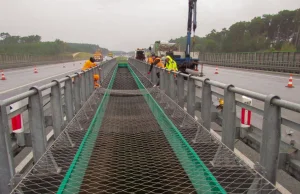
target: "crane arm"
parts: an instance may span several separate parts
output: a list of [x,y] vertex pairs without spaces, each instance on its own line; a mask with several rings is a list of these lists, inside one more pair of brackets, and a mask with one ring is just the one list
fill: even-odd
[[185,54],[187,59],[191,58],[190,57],[191,41],[191,34],[193,29],[194,34],[197,26],[196,19],[197,15],[197,0],[189,0],[188,18],[187,33],[187,37],[186,52]]

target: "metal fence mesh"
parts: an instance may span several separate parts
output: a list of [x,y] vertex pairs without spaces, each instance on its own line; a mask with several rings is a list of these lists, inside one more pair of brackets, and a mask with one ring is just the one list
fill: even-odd
[[250,168],[225,146],[210,134],[201,124],[197,122],[159,89],[151,88],[153,84],[143,75],[143,69],[137,63],[128,68],[124,67],[112,70],[102,84],[103,88],[97,89],[80,111],[68,125],[64,131],[40,160],[34,166],[16,187],[13,193],[144,193],[226,193],[277,193],[276,189],[258,173]]
[[[144,90],[139,93],[137,84],[127,68],[119,68],[116,75],[112,89],[108,88],[109,98],[106,105],[103,110],[103,115],[99,114],[97,121],[90,134],[70,177],[61,188],[61,193],[196,193],[198,190],[206,193],[220,193],[216,185],[216,181],[211,179],[202,172],[201,166],[194,161],[194,157],[191,153],[187,153],[186,148],[182,148],[182,143],[179,138],[167,129],[168,123],[162,126],[155,115],[143,96]],[[178,148],[176,152],[173,149]],[[125,96],[121,95],[122,91]]]
[[[55,141],[47,151],[28,173],[24,175],[17,175],[12,182],[15,183],[18,179],[22,179],[11,193],[56,193],[75,155],[90,124],[100,102],[103,97],[103,89],[100,88],[95,91],[75,116],[68,124],[59,137]],[[112,70],[103,82],[103,86],[107,87],[112,74]]]
[[[198,122],[183,109],[179,105],[163,92],[157,88],[153,88],[148,90],[157,102],[164,108],[164,112],[168,115],[169,119],[174,123],[181,133],[215,177],[224,189],[229,193],[279,193],[279,191],[268,181],[260,174],[256,171],[252,169],[239,158],[234,153],[218,140],[206,129]],[[143,84],[149,87],[153,85],[147,77],[143,76],[144,70],[141,65],[134,61],[131,61],[132,68]]]

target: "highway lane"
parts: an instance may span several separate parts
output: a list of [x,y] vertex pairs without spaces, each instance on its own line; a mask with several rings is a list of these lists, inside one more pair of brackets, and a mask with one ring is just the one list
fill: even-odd
[[4,71],[6,80],[0,80],[0,100],[16,95],[28,90],[31,86],[40,86],[48,83],[55,79],[59,79],[65,76],[79,71],[85,61],[75,61],[77,62],[72,62],[56,64],[51,64],[47,65],[37,66],[38,73],[34,73],[34,67],[27,67],[16,69],[10,69]]
[[274,94],[278,95],[283,99],[298,103],[300,103],[300,97],[299,99],[300,91],[300,80],[298,76],[293,78],[293,84],[296,88],[290,88],[284,87],[288,84],[289,76],[290,75],[284,74],[260,72],[249,70],[236,69],[219,67],[219,74],[215,74],[215,67],[207,65],[204,65],[204,72],[205,76],[213,80],[219,81],[225,83],[229,83],[239,87],[264,94]]
[[[216,81],[222,82],[228,84],[233,84],[234,86],[250,90],[256,92],[268,95],[268,94],[272,94],[277,95],[282,99],[291,101],[296,103],[300,103],[300,81],[299,76],[293,76],[293,84],[296,88],[290,88],[284,87],[287,85],[289,78],[288,74],[273,73],[257,71],[238,69],[219,67],[219,74],[215,74],[215,67],[207,65],[204,65],[203,71],[206,77]],[[286,143],[290,143],[291,139],[296,141],[296,147],[300,150],[300,132],[291,129],[285,126],[282,126],[282,138]],[[300,114],[295,112],[290,111],[282,108],[282,116],[291,120],[298,123],[300,122]],[[252,125],[258,128],[262,127],[263,116],[253,113],[252,116]],[[264,103],[260,101],[253,99],[253,106],[262,109],[264,108]],[[212,87],[212,91],[213,90],[219,93],[223,94],[223,89]],[[197,89],[196,92],[201,98],[201,90]],[[240,117],[240,108],[237,108],[237,116]],[[291,130],[294,132],[291,136],[286,133]],[[236,99],[241,100],[241,96],[236,94]],[[217,99],[213,98],[216,104]]]

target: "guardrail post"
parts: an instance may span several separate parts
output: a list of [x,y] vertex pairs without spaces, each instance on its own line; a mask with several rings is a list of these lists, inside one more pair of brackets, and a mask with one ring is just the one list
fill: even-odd
[[222,135],[222,141],[226,146],[232,150],[234,150],[234,146],[236,129],[236,110],[235,93],[230,91],[230,87],[235,87],[232,85],[227,85],[224,90],[224,106],[223,110]]
[[150,79],[153,84],[154,82],[154,75],[155,77],[154,71],[155,67],[153,67],[151,72],[150,75]]
[[176,99],[176,94],[175,85],[175,81],[174,77],[176,74],[172,71],[169,75],[170,84],[169,88],[170,98],[175,101]]
[[152,77],[151,75],[152,79],[152,82],[155,86],[157,82],[157,75],[156,77],[157,69],[156,67],[153,67],[152,70],[151,74],[152,72]]
[[7,113],[6,106],[2,105],[0,105],[0,178],[0,193],[10,193],[11,190],[9,185],[10,183],[11,178],[14,176],[15,172],[15,168],[13,156],[12,152],[10,132],[8,121],[9,121]]
[[84,73],[85,77],[85,99],[86,101],[89,97],[89,92],[90,88],[89,87],[90,81],[89,77],[90,79],[90,75],[88,70],[87,69]]
[[94,87],[93,80],[93,68],[92,68],[90,69],[89,69],[87,73],[88,77],[88,93],[87,100],[89,98],[92,92]]
[[100,66],[97,66],[96,68],[96,72],[99,76],[98,84],[101,84],[101,70]]
[[194,119],[195,113],[195,80],[191,78],[191,74],[188,78],[188,84],[187,101],[187,110],[188,114],[190,114]]
[[80,76],[79,78],[80,74],[78,73],[76,73],[76,76],[74,78],[74,87],[75,103],[75,113],[77,113],[81,107],[81,103],[80,90]]
[[164,86],[165,94],[168,96],[170,96],[169,90],[170,91],[169,89],[170,85],[169,72],[167,71],[165,71],[164,82],[165,85]]
[[52,117],[54,133],[54,137],[57,138],[61,132],[63,124],[63,120],[62,103],[61,85],[60,82],[57,80],[56,80],[51,81],[56,83],[55,85],[51,87],[51,98],[50,96],[51,105]]
[[165,73],[164,69],[160,68],[159,70],[160,74],[160,79],[159,77],[160,81],[160,89],[163,91],[165,91],[165,78],[164,80]]
[[43,155],[46,150],[46,144],[47,144],[45,132],[44,114],[43,107],[42,93],[39,89],[38,87],[33,87],[29,89],[31,90],[35,90],[36,93],[34,95],[30,96],[28,101],[29,106],[28,110],[29,114],[29,127],[31,131],[31,138],[32,142],[33,154],[34,162],[37,162],[39,158]]
[[100,83],[103,83],[104,79],[104,72],[103,63],[100,67],[99,65],[99,71],[100,79]]
[[177,75],[177,93],[178,105],[182,108],[184,108],[184,78],[182,74],[180,73],[178,74]]
[[82,103],[86,101],[86,83],[85,85],[86,78],[85,80],[86,73],[84,72],[80,74],[80,88],[81,96],[80,94],[81,98],[81,106],[82,104]]
[[272,95],[268,95],[265,101],[264,108],[263,122],[262,129],[262,139],[260,151],[260,164],[266,172],[266,177],[271,183],[276,184],[276,176],[278,160],[279,149],[281,138],[281,108],[272,104],[272,99],[279,99],[279,97]]
[[64,93],[65,99],[64,97],[65,101],[66,113],[67,122],[70,122],[72,119],[74,115],[73,104],[73,97],[72,82],[72,78],[69,76],[66,77],[70,78],[66,80],[65,83],[65,88]]
[[205,82],[208,81],[209,81],[209,79],[205,79],[202,84],[202,94],[201,111],[201,117],[203,121],[203,126],[209,131],[211,127],[211,110],[212,100],[211,85]]

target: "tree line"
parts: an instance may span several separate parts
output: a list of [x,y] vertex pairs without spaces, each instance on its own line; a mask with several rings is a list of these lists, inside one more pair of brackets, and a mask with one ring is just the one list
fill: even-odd
[[[204,37],[195,36],[192,40],[192,50],[203,52],[252,52],[275,51],[287,51],[289,52],[300,51],[300,8],[292,11],[286,10],[281,11],[277,14],[272,15],[268,14],[258,17],[253,18],[251,21],[241,21],[232,25],[228,28],[223,28],[220,32],[214,29]],[[171,39],[170,42],[179,44],[181,48],[185,48],[186,44],[186,36],[175,39]]]
[[68,43],[58,39],[52,42],[41,42],[41,36],[37,35],[23,36],[25,37],[17,36],[13,36],[6,32],[2,32],[0,35],[0,54],[16,55],[17,54],[41,55],[46,56],[59,55],[63,55],[71,53],[82,52],[93,53],[99,49],[100,49],[103,54],[108,54],[108,49],[99,47],[99,45],[94,44],[72,43]]

